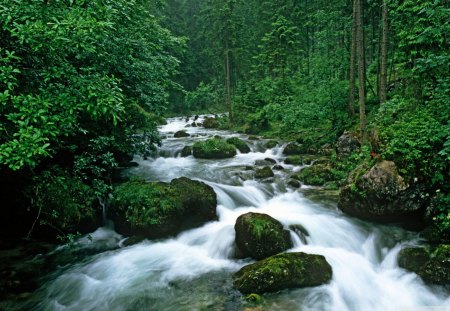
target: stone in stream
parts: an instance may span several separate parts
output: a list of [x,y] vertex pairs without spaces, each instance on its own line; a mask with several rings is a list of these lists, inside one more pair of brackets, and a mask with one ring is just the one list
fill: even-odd
[[277,146],[278,144],[278,142],[274,140],[270,140],[268,141],[264,144],[264,147],[267,149],[271,149]]
[[215,118],[208,117],[204,119],[203,124],[202,124],[204,128],[218,128],[219,126],[218,120]]
[[292,247],[292,243],[289,231],[284,229],[282,224],[277,220],[266,214],[255,213],[249,212],[238,217],[235,224],[236,240],[236,245],[244,257],[251,257],[257,259],[261,259],[284,251]]
[[414,185],[410,186],[398,172],[395,163],[390,161],[383,161],[378,163],[364,173],[364,171],[355,175],[355,181],[342,189],[339,198],[338,207],[343,211],[351,215],[362,219],[381,222],[385,223],[390,222],[396,222],[410,225],[419,226],[423,219],[426,202],[423,197],[423,192],[420,185]]
[[437,246],[434,250],[430,251],[423,247],[409,247],[402,249],[398,255],[398,263],[400,267],[413,272],[420,276],[424,282],[431,284],[446,285],[450,284],[450,245],[442,244]]
[[301,185],[300,182],[294,179],[290,179],[288,182],[288,185],[294,188],[300,188]]
[[272,170],[284,170],[284,167],[280,165],[274,165],[272,168]]
[[303,244],[307,244],[306,236],[307,237],[309,236],[309,232],[300,224],[296,224],[294,225],[290,225],[289,228],[291,230],[299,237]]
[[255,160],[255,165],[260,166],[262,166],[275,164],[278,162],[274,159],[270,158],[264,158],[266,159],[259,160]]
[[269,166],[266,166],[260,169],[257,169],[255,172],[255,178],[262,179],[272,177],[275,175]]
[[322,186],[327,182],[332,181],[336,179],[331,166],[322,164],[315,164],[315,162],[312,166],[306,167],[302,169],[298,173],[293,176],[293,178],[297,179],[308,185],[318,186]]
[[236,149],[234,145],[232,145],[221,139],[213,138],[214,139],[209,139],[205,141],[195,142],[193,146],[193,153],[194,157],[198,158],[211,159],[217,159],[230,158],[236,156]]
[[114,190],[109,215],[115,224],[117,232],[127,235],[135,235],[150,238],[160,238],[167,237],[187,229],[196,227],[217,218],[216,213],[217,200],[215,192],[210,186],[198,181],[191,180],[185,177],[181,177],[173,180],[169,183],[155,182],[149,183],[143,180],[137,179],[121,184]]
[[174,135],[175,138],[180,138],[187,137],[191,136],[185,131],[177,131]]
[[304,164],[303,157],[298,155],[290,155],[292,156],[288,156],[284,161],[285,164],[294,165],[302,165]]
[[285,148],[283,150],[283,154],[286,155],[297,155],[305,153],[305,151],[301,144],[293,143],[293,142],[288,144],[287,144]]
[[299,251],[294,253],[285,253],[276,255],[243,267],[233,275],[233,286],[243,294],[274,292],[285,289],[292,288],[318,286],[326,283],[330,281],[332,277],[332,268],[323,255],[306,254]]
[[251,151],[248,145],[242,140],[236,137],[234,137],[227,139],[226,142],[233,145],[242,153],[248,153]]
[[187,157],[191,155],[192,153],[192,148],[190,146],[186,146],[182,149],[181,154],[182,157]]

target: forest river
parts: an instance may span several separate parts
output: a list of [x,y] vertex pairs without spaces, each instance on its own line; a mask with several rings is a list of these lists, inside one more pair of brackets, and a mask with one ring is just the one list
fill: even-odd
[[[300,224],[310,233],[303,241],[292,231],[294,247],[289,250],[323,255],[332,266],[333,276],[330,283],[318,287],[286,290],[264,295],[264,304],[252,310],[322,310],[387,311],[450,310],[450,298],[444,288],[426,286],[418,276],[398,267],[396,257],[402,246],[420,244],[418,235],[395,226],[377,225],[346,216],[336,208],[336,194],[312,187],[303,186],[299,189],[292,189],[286,184],[291,174],[303,167],[283,164],[282,143],[271,149],[264,149],[265,140],[249,140],[248,136],[220,130],[205,129],[201,127],[185,127],[194,119],[174,118],[168,120],[168,124],[160,127],[160,133],[165,138],[156,158],[135,158],[139,166],[123,170],[124,176],[140,176],[149,181],[168,181],[183,176],[205,182],[215,190],[218,201],[217,212],[218,220],[184,232],[175,237],[162,240],[146,240],[131,246],[123,246],[124,237],[114,232],[113,225],[106,226],[79,240],[75,248],[103,247],[105,251],[85,257],[74,264],[60,267],[45,278],[45,282],[30,299],[30,310],[100,310],[231,310],[244,310],[246,306],[241,294],[232,288],[231,274],[252,261],[234,259],[234,225],[238,216],[251,211],[268,214],[280,221],[285,226]],[[221,160],[202,160],[192,157],[180,157],[181,148],[198,140],[204,140],[215,135],[225,138],[236,136],[248,143],[253,152]],[[269,180],[255,180],[245,168],[269,156],[284,166],[285,170],[275,171],[275,177]],[[173,134],[179,130],[185,130],[192,136],[185,138],[174,138]]]

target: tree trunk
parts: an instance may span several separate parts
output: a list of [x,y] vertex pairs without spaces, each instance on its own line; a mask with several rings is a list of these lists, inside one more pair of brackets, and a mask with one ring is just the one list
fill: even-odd
[[349,96],[348,109],[348,113],[351,118],[355,115],[354,105],[355,97],[355,74],[356,52],[356,0],[353,0],[353,7],[352,22],[353,20],[352,29],[351,42],[350,61],[349,84]]
[[365,79],[366,75],[365,68],[365,46],[364,41],[363,18],[363,0],[355,0],[357,4],[356,9],[356,33],[358,65],[359,94],[360,125],[360,129],[361,143],[364,144],[366,143],[366,117],[365,113],[366,95]]
[[232,109],[231,92],[231,72],[230,63],[229,50],[229,46],[228,41],[226,41],[225,50],[225,59],[226,89],[226,104],[228,108],[229,112],[229,120],[230,126],[233,122],[233,113]]
[[380,76],[380,84],[379,97],[380,103],[386,102],[387,97],[387,67],[388,59],[387,61],[388,47],[388,15],[387,0],[383,0],[382,9],[382,32],[381,53]]

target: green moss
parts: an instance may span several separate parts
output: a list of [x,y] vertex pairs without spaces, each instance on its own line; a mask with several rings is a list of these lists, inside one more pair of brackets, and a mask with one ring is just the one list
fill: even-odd
[[257,169],[255,172],[255,178],[267,178],[275,176],[271,168],[267,166],[260,169]]
[[251,151],[248,145],[242,140],[236,137],[233,137],[226,140],[227,143],[233,145],[242,153],[248,153]]
[[320,186],[324,185],[327,182],[333,181],[339,179],[334,173],[331,166],[323,164],[311,165],[313,166],[303,168],[299,173],[293,176],[295,178],[309,185]]
[[304,164],[303,157],[298,155],[294,155],[292,156],[288,156],[285,160],[284,162],[287,164],[296,165],[302,165]]
[[215,159],[228,158],[232,157],[236,155],[236,149],[234,145],[232,145],[221,139],[212,138],[214,139],[207,139],[209,140],[194,143],[193,148],[193,154],[196,158]]

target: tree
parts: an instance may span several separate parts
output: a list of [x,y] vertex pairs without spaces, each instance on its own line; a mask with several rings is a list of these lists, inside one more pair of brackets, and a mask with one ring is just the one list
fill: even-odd
[[363,0],[354,0],[356,3],[356,34],[358,65],[359,92],[359,103],[360,125],[360,137],[363,144],[366,142],[366,115],[365,111],[366,101],[366,80],[365,57],[365,44],[364,40],[363,17],[364,11]]
[[349,85],[349,95],[348,112],[350,117],[353,117],[355,113],[354,109],[355,95],[355,79],[356,49],[356,23],[357,25],[356,13],[357,5],[356,0],[354,0],[352,7],[352,19],[351,42],[350,54]]
[[383,0],[382,7],[382,33],[380,63],[380,75],[379,82],[380,80],[379,89],[379,97],[380,103],[384,103],[387,98],[387,80],[388,46],[388,9],[387,0]]

